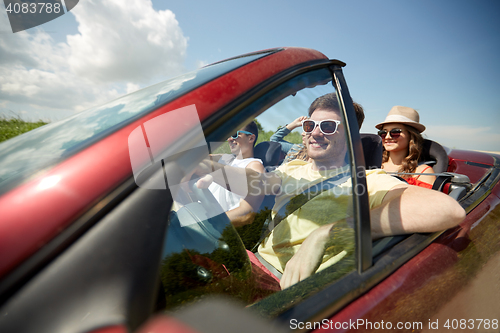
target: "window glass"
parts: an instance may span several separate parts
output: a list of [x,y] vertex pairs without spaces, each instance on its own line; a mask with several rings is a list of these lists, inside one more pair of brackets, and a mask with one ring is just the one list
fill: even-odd
[[260,58],[272,52],[270,51],[231,59],[196,70],[124,96],[100,106],[92,108],[60,121],[51,123],[0,144],[0,193],[16,184],[24,178],[41,169],[64,159],[96,142],[105,135],[112,132],[143,115],[152,111],[202,84],[252,61]]
[[[209,176],[204,178],[201,173],[178,186],[163,255],[161,277],[168,310],[207,294],[229,294],[269,315],[276,314],[353,270],[355,266],[355,240],[352,218],[353,197],[351,189],[351,173],[344,116],[339,105],[329,69],[321,69],[297,76],[271,90],[240,111],[237,116],[242,118],[240,128],[220,128],[206,138],[207,146],[205,158],[217,162],[216,167],[208,170]],[[322,251],[316,258],[311,276],[283,291],[279,283],[286,264],[302,246],[307,251],[314,247],[303,245],[309,236],[331,228],[324,243],[316,242]],[[308,117],[308,109],[314,101],[317,105],[316,110]],[[307,117],[305,125],[295,120],[302,116]],[[285,128],[288,123],[294,126],[293,132]],[[260,168],[261,173],[246,170]],[[233,136],[225,141],[228,132]],[[253,119],[256,126],[248,125]]]

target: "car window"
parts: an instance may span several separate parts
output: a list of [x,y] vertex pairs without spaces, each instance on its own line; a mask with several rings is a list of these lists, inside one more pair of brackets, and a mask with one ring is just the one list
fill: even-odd
[[[196,158],[184,159],[192,164],[202,158],[211,158],[225,165],[239,165],[244,156],[236,157],[225,139],[236,133],[237,138],[245,138],[249,135],[238,131],[254,119],[258,127],[258,143],[269,145],[257,158],[266,163],[265,174],[281,178],[281,188],[270,193],[258,184],[249,182],[245,175],[234,173],[227,167],[210,172],[210,177],[201,179],[209,188],[199,189],[195,182],[201,181],[199,175],[169,183],[170,189],[175,182],[174,205],[170,214],[160,274],[167,309],[174,308],[208,294],[223,294],[230,295],[271,315],[277,314],[355,269],[355,244],[353,214],[352,174],[346,122],[343,112],[329,113],[327,119],[318,113],[312,118],[317,122],[311,124],[315,131],[335,132],[331,137],[330,153],[340,161],[335,168],[315,170],[307,157],[298,157],[288,163],[284,163],[285,154],[279,141],[270,145],[271,136],[278,130],[301,116],[307,116],[309,106],[319,97],[327,95],[337,98],[329,68],[324,68],[291,77],[246,103],[230,121],[205,136],[205,144],[195,144]],[[321,225],[334,224],[331,238],[327,243],[318,268],[312,276],[290,288],[281,291],[279,280],[287,262],[299,248],[298,244]],[[235,200],[242,205],[248,198],[248,204],[254,205],[254,213],[232,216],[233,208],[228,208],[227,200]],[[302,145],[302,127],[282,138],[292,145]],[[296,146],[292,152],[300,152],[300,146]],[[217,184],[217,179],[224,179],[224,184]],[[279,158],[267,158],[273,154]],[[246,195],[258,193],[251,198]],[[184,154],[190,155],[188,148]],[[238,197],[232,194],[239,191]]]

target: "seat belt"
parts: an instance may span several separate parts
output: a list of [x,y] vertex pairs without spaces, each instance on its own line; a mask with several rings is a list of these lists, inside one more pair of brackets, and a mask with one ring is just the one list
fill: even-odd
[[[298,195],[306,195],[312,192],[315,196],[325,191],[327,191],[334,187],[339,185],[347,181],[350,177],[350,172],[346,172],[342,173],[325,180],[313,185],[306,189]],[[277,223],[275,223],[274,218],[268,226],[268,229],[271,231],[278,225],[280,221],[286,218],[290,214],[286,214],[286,210],[292,198],[288,202],[281,207],[278,212],[275,216],[279,215],[284,217]],[[308,201],[312,199],[310,195]]]
[[[315,196],[334,187],[344,183],[351,177],[350,171],[348,170],[330,178],[313,185],[309,187],[293,198],[297,197],[299,195],[303,195],[311,193],[309,192],[314,192]],[[280,222],[289,216],[289,214],[286,214],[286,210],[291,201],[292,197],[288,202],[281,207],[275,217],[280,216],[284,216],[276,223],[275,218],[271,218],[271,215],[264,223],[262,229],[261,236],[259,240],[256,245],[252,249],[252,253],[259,245],[272,231]],[[308,199],[311,199],[310,195]]]
[[272,265],[268,262],[257,252],[254,253],[254,254],[261,264],[265,267],[275,276],[279,279],[281,280],[283,274],[279,271]]

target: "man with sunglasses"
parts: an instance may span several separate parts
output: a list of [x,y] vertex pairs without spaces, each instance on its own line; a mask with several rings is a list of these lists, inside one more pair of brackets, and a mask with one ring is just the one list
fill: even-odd
[[[246,168],[260,173],[264,172],[264,167],[262,161],[254,157],[254,147],[258,137],[258,126],[253,121],[230,136],[227,141],[232,154],[212,155],[219,163],[227,166],[239,168]],[[246,223],[245,216],[255,210],[260,204],[260,197],[250,197],[245,200],[243,196],[233,193],[216,183],[212,183],[208,188],[212,193],[228,216],[234,226],[238,226]]]
[[[316,99],[309,108],[310,119],[303,122],[303,128],[306,133],[304,141],[311,163],[295,160],[281,166],[272,173],[257,174],[248,170],[240,170],[240,176],[247,181],[242,188],[248,187],[249,196],[265,194],[276,194],[272,225],[277,224],[259,245],[257,259],[262,259],[283,274],[280,280],[281,287],[286,288],[304,279],[322,269],[344,260],[352,259],[354,250],[354,235],[348,214],[352,188],[350,181],[350,168],[346,160],[347,148],[345,130],[336,94],[327,94]],[[372,239],[401,234],[439,231],[458,225],[465,216],[465,212],[457,202],[443,193],[405,184],[381,170],[367,170],[366,174],[367,190],[369,195]],[[284,207],[295,201],[305,188],[335,178],[335,193],[324,192],[298,207],[286,210],[282,213]],[[197,174],[205,174],[218,167],[212,163],[202,163],[197,170]],[[280,220],[275,222],[276,216],[280,216]],[[241,189],[233,187],[234,192]],[[222,183],[223,179],[215,180]]]
[[[303,127],[303,121],[309,118],[306,116],[301,116],[296,119],[292,122],[280,128],[270,137],[270,141],[279,142],[281,145],[282,151],[285,155],[284,163],[287,163],[297,158],[301,159],[306,160],[308,159],[304,144],[293,144],[285,140],[284,141],[284,137],[290,133],[294,129],[298,127]],[[359,129],[361,129],[365,116],[363,107],[360,104],[353,101],[353,104]],[[303,140],[306,132],[302,132]]]

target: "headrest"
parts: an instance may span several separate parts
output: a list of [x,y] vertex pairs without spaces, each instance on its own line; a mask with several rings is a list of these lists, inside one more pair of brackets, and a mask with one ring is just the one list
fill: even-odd
[[365,161],[365,166],[367,170],[381,168],[382,162],[383,147],[382,140],[379,135],[368,133],[360,133],[361,140]]
[[258,144],[254,147],[254,157],[262,160],[264,167],[271,166],[277,166],[279,163],[281,151],[281,144],[278,142],[263,141]]
[[420,160],[420,164],[427,164],[431,165],[435,172],[439,173],[447,171],[448,167],[448,162],[449,162],[447,154],[443,147],[435,141],[424,139],[423,145],[423,149]]

